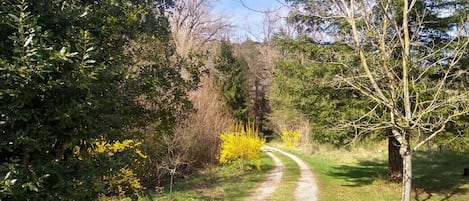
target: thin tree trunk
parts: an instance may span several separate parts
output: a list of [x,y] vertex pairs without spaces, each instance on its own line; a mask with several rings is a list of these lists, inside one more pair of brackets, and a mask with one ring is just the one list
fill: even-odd
[[405,152],[403,154],[403,166],[404,164],[403,173],[403,186],[402,197],[402,201],[411,201],[412,178],[412,153],[410,149],[410,146],[407,145],[404,149],[405,149]]
[[[401,183],[403,180],[403,159],[399,152],[400,146],[400,144],[396,138],[390,133],[388,139],[388,181],[395,183]],[[391,132],[391,130],[388,131]]]
[[28,148],[24,147],[23,150],[22,156],[22,160],[23,166],[25,170],[29,170],[30,168],[31,163],[30,158],[30,153]]
[[402,201],[411,201],[412,173],[412,151],[410,147],[410,122],[412,117],[409,80],[410,64],[410,52],[411,46],[410,39],[411,41],[409,30],[409,17],[410,7],[409,0],[404,0],[403,11],[402,30],[403,28],[403,41],[402,62],[402,75],[403,97],[403,102],[405,114],[405,130],[404,134],[405,142],[401,142],[401,154],[403,158],[403,163],[404,167],[403,172],[403,188]]

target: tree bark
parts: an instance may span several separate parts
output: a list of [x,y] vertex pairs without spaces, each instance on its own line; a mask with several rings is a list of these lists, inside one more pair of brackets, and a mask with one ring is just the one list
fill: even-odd
[[30,170],[31,162],[30,157],[30,153],[28,148],[24,147],[23,146],[22,160],[23,166],[25,170]]
[[[399,152],[400,146],[400,144],[394,136],[393,137],[391,133],[389,133],[388,142],[388,181],[392,182],[393,183],[401,183],[403,180],[403,159]],[[387,132],[392,132],[390,130]]]
[[404,50],[402,52],[402,76],[403,98],[403,102],[405,114],[404,128],[405,128],[404,136],[405,140],[401,142],[401,154],[403,158],[403,163],[404,167],[403,172],[403,188],[402,201],[411,201],[412,173],[412,151],[410,147],[410,122],[413,118],[410,94],[409,77],[410,67],[411,61],[410,59],[411,39],[409,31],[409,19],[410,7],[409,0],[404,0],[403,11],[402,30],[403,28],[403,46]]
[[403,170],[403,186],[402,197],[402,201],[411,201],[412,178],[412,152],[409,145],[407,145],[404,149],[402,154],[404,167]]

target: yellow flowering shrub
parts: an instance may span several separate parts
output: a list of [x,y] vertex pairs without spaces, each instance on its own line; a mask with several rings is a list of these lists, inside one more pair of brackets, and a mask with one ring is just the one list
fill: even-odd
[[99,141],[95,142],[95,145],[94,152],[102,154],[102,153],[106,153],[108,156],[112,156],[116,153],[121,152],[130,148],[136,147],[136,146],[140,145],[140,143],[133,140],[125,140],[121,142],[119,141],[117,141],[113,143],[109,143],[104,141]]
[[134,149],[135,153],[139,156],[143,158],[147,158],[147,156],[141,152],[141,150],[137,148],[141,143],[133,140],[125,140],[123,141],[117,141],[113,143],[109,143],[104,141],[97,141],[93,144],[95,145],[93,149],[89,150],[92,153],[105,154],[110,157],[117,153],[122,152],[129,149]]
[[[104,177],[103,180],[104,184],[107,186],[108,194],[104,194],[100,196],[100,200],[106,200],[108,196],[116,196],[122,197],[125,195],[133,194],[136,195],[142,191],[143,187],[141,184],[139,179],[132,169],[128,168],[128,165],[124,165],[126,166],[122,168],[117,172]],[[92,149],[88,149],[89,152],[95,155],[103,155],[109,157],[111,161],[114,156],[119,153],[122,154],[135,154],[140,157],[144,159],[148,157],[137,148],[141,143],[137,141],[133,140],[124,140],[122,141],[116,141],[111,143],[104,141],[96,141]]]
[[127,168],[121,168],[118,174],[110,178],[106,178],[104,179],[108,181],[109,189],[112,193],[113,192],[119,196],[122,197],[125,195],[132,194],[136,194],[142,191],[143,187],[140,182],[136,175],[131,169]]
[[246,128],[241,124],[236,124],[231,131],[225,132],[220,135],[220,138],[222,142],[221,146],[221,150],[219,158],[219,162],[223,164],[239,160],[241,163],[241,167],[244,168],[244,163],[248,161],[252,161],[256,163],[257,168],[260,169],[259,160],[262,153],[261,148],[265,143],[265,139],[261,138],[258,133],[254,128],[254,126],[249,126]]
[[301,136],[298,130],[288,131],[290,130],[284,129],[283,129],[281,133],[281,138],[285,145],[288,146],[296,146],[300,142]]

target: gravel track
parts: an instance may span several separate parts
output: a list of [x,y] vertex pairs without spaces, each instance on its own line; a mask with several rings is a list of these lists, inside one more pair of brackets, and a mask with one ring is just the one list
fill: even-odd
[[277,188],[280,183],[285,168],[283,164],[280,159],[273,154],[272,154],[270,150],[264,149],[264,150],[268,156],[272,158],[274,162],[274,168],[271,170],[269,172],[266,179],[254,193],[249,197],[244,200],[248,201],[264,201],[268,199]]
[[281,181],[282,176],[285,170],[285,168],[280,159],[273,154],[272,151],[275,151],[288,157],[295,161],[298,165],[301,172],[296,191],[295,192],[295,201],[317,201],[318,188],[313,174],[309,167],[306,164],[306,163],[296,156],[292,154],[286,152],[274,147],[268,146],[264,146],[264,150],[268,156],[274,160],[274,169],[269,172],[267,178],[261,185],[250,197],[246,198],[246,201],[264,201],[268,199],[278,187]]
[[301,159],[294,155],[283,151],[277,148],[268,146],[264,146],[268,149],[276,151],[288,157],[289,157],[297,163],[300,168],[301,174],[295,194],[296,201],[317,201],[318,188],[313,174],[309,167]]

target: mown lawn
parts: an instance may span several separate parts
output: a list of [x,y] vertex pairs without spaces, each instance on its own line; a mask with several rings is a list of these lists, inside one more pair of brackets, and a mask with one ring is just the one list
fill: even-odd
[[[349,150],[343,149],[336,149],[319,145],[313,154],[304,154],[296,149],[279,146],[283,149],[296,154],[309,164],[315,174],[318,183],[320,195],[320,200],[327,201],[389,201],[400,200],[401,186],[387,182],[387,159],[386,144],[382,143],[364,148],[354,148]],[[413,162],[414,172],[413,187],[413,198],[417,201],[448,200],[461,201],[465,201],[469,200],[469,178],[462,176],[463,172],[463,168],[469,166],[469,155],[446,152],[434,154],[430,154],[423,151],[416,153]]]

